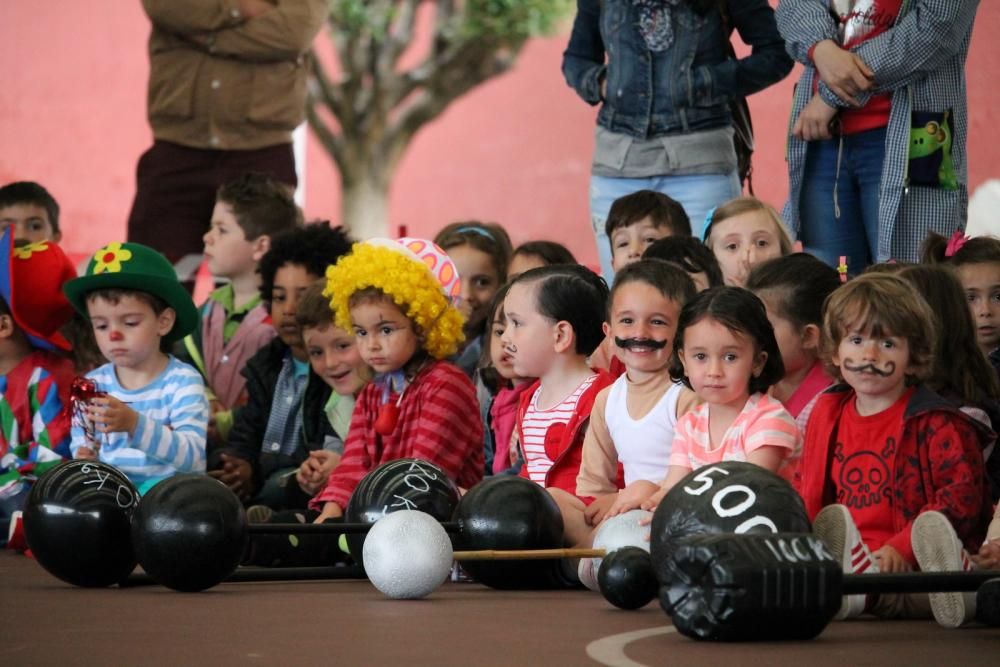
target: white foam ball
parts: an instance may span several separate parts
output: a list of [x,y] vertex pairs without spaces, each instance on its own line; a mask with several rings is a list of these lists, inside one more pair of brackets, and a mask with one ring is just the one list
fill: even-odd
[[[644,550],[648,553],[650,549],[649,537],[650,525],[641,526],[639,520],[652,516],[652,512],[639,509],[634,509],[607,519],[599,525],[593,539],[593,549],[603,549],[608,554],[627,546],[635,546]],[[599,570],[602,559],[594,558],[594,573]]]
[[427,513],[415,510],[402,510],[385,515],[375,523],[366,536],[363,549],[363,563],[368,578],[380,592],[392,599],[416,599],[425,597],[441,585],[449,575],[453,559],[452,545],[447,533],[438,521]]

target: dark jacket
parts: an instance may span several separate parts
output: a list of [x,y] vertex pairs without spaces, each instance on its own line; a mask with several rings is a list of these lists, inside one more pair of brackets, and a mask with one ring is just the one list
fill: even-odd
[[[326,436],[335,434],[323,410],[333,390],[310,369],[302,402],[298,409],[302,410],[302,424],[301,445],[289,456],[262,452],[262,442],[270,416],[274,392],[285,356],[290,353],[289,348],[280,338],[275,338],[250,359],[242,372],[247,381],[248,403],[236,411],[233,428],[230,433],[228,452],[250,462],[254,473],[254,491],[259,490],[261,484],[271,473],[280,468],[297,467],[308,457],[308,452],[322,448]],[[210,468],[217,457],[210,456]]]
[[[603,101],[597,123],[613,132],[644,138],[718,128],[732,124],[728,103],[735,97],[745,97],[781,80],[791,71],[793,63],[778,32],[773,11],[766,0],[724,0],[730,23],[753,49],[752,55],[735,61],[729,58],[721,11],[711,11],[701,16],[686,2],[670,3],[673,43],[665,51],[649,51],[638,28],[638,11],[633,0],[577,0],[578,9],[562,68],[567,83],[591,106]],[[607,100],[600,97],[600,82],[606,79]]]
[[[894,472],[887,485],[892,502],[889,506],[896,532],[887,542],[911,563],[915,563],[910,538],[913,520],[923,511],[938,510],[948,517],[966,548],[973,552],[977,552],[992,514],[992,507],[986,483],[980,442],[996,437],[990,430],[926,387],[918,386],[908,401],[896,438],[892,462],[884,462],[884,468]],[[800,481],[797,485],[811,520],[826,505],[836,502],[830,471],[836,448],[837,433],[843,410],[856,395],[848,385],[840,384],[821,394],[810,416],[800,463]]]

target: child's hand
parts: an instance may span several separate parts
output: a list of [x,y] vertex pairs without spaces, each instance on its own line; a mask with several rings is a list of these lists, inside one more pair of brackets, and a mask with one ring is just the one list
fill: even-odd
[[616,501],[608,511],[605,518],[608,518],[635,509],[640,508],[644,502],[660,490],[660,485],[644,480],[639,480],[629,485],[624,489],[618,492]]
[[617,499],[618,493],[613,493],[599,496],[589,505],[584,509],[584,516],[586,524],[590,526],[596,526],[604,519],[607,512]]
[[1000,539],[993,539],[983,544],[977,554],[970,557],[980,569],[1000,569]]
[[310,496],[314,495],[325,486],[331,472],[337,465],[341,458],[339,454],[325,450],[317,450],[310,452],[309,456],[300,466],[296,474],[296,479],[301,489]]
[[87,460],[97,460],[97,448],[93,449],[87,446],[82,446],[77,449],[75,456],[76,459]]
[[885,545],[874,552],[873,556],[880,572],[885,573],[889,573],[908,572],[913,570],[912,565],[894,548],[888,545]]
[[343,516],[343,510],[336,502],[328,502],[324,505],[323,509],[319,515],[314,521],[314,523],[322,523],[328,519],[335,519]]
[[86,409],[88,418],[97,432],[103,433],[122,432],[132,435],[138,422],[138,413],[126,404],[111,396],[92,398]]
[[[660,489],[644,501],[640,506],[641,509],[649,511],[655,511],[661,501],[666,494],[668,489],[665,487],[660,487]],[[651,517],[646,517],[640,520],[640,525],[648,525],[651,521]]]
[[222,469],[209,471],[208,475],[217,479],[228,486],[241,500],[249,499],[251,492],[252,468],[249,462],[241,458],[227,454],[221,454],[220,458],[223,463]]

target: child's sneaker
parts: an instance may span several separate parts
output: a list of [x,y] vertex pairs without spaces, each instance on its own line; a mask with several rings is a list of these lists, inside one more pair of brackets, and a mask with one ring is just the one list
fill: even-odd
[[[847,574],[876,573],[878,568],[870,551],[861,539],[860,534],[847,508],[840,504],[834,504],[823,508],[817,515],[813,523],[813,533],[824,541],[833,556],[840,562],[843,572]],[[839,620],[860,616],[865,610],[866,598],[864,594],[844,596],[842,605],[834,619]]]
[[265,505],[253,505],[246,510],[246,515],[248,523],[259,524],[268,523],[274,514],[273,509]]
[[577,570],[577,575],[581,583],[588,589],[592,591],[599,591],[599,586],[597,578],[597,570],[600,560],[593,558],[581,558]]
[[[911,545],[921,571],[929,572],[950,571],[967,571],[975,569],[957,536],[948,518],[942,513],[935,511],[926,511],[918,516],[913,522],[911,536]],[[937,622],[943,627],[956,628],[975,617],[976,607],[976,594],[971,592],[930,593],[931,608]]]

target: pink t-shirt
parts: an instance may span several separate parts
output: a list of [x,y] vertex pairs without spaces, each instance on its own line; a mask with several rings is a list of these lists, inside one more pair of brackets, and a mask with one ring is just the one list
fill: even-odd
[[774,446],[787,448],[791,452],[801,448],[801,434],[793,419],[780,402],[763,394],[757,393],[750,396],[741,412],[725,433],[720,443],[711,443],[709,424],[710,404],[704,403],[686,414],[676,423],[670,466],[680,466],[694,470],[703,466],[724,461],[746,461],[747,455],[762,446]]

